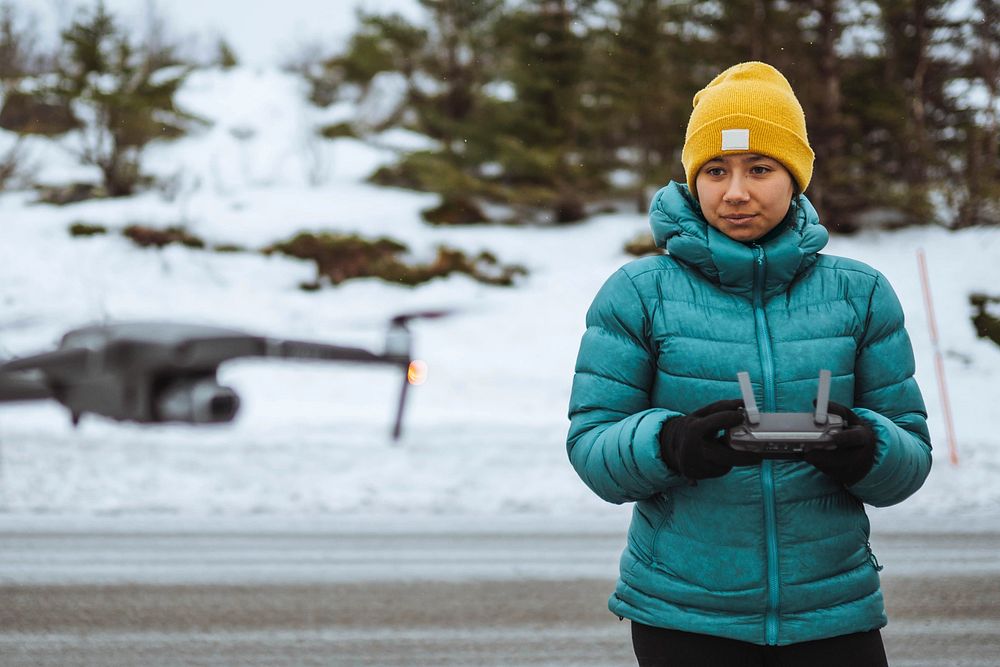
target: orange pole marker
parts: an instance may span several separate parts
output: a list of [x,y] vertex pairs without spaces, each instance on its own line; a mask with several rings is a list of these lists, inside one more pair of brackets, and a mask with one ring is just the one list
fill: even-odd
[[938,333],[934,311],[925,254],[923,248],[917,248],[918,265],[931,341],[935,356],[935,369],[945,422],[950,461],[954,465],[958,465],[957,445],[948,392],[946,384],[943,360],[939,345]]

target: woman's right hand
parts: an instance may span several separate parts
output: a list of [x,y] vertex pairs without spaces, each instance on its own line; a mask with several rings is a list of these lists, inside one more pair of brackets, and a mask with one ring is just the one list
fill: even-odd
[[725,475],[735,466],[746,466],[759,464],[762,460],[761,456],[755,453],[734,450],[722,443],[720,433],[742,422],[743,418],[739,410],[743,405],[742,400],[723,400],[705,406],[688,415],[672,418],[665,423],[660,434],[660,455],[668,467],[685,477],[694,480],[719,477]]

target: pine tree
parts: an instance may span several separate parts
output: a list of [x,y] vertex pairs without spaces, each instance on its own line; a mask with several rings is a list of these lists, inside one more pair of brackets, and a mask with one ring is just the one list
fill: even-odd
[[216,50],[215,63],[223,69],[230,69],[239,65],[239,61],[236,53],[225,39],[220,37],[216,46]]
[[426,219],[436,222],[484,222],[487,218],[475,200],[475,196],[497,194],[481,177],[482,164],[490,160],[495,138],[492,133],[490,101],[483,91],[496,69],[494,27],[503,7],[503,0],[480,0],[474,3],[463,0],[419,0],[430,16],[430,27],[420,60],[422,77],[434,85],[411,86],[410,104],[415,113],[415,129],[440,141],[442,148],[433,159],[435,190],[441,193],[443,200],[439,206],[423,213]]
[[0,191],[9,185],[26,179],[30,168],[26,166],[28,154],[25,148],[25,136],[29,134],[56,135],[74,128],[75,124],[65,105],[56,100],[41,100],[20,90],[20,85],[24,79],[43,71],[48,57],[39,50],[34,16],[18,9],[12,2],[5,1],[0,4],[0,128],[14,132],[18,135],[13,144],[5,145],[0,152]]
[[[549,209],[557,222],[580,220],[584,214],[584,191],[596,165],[589,160],[589,147],[580,100],[588,48],[580,19],[589,3],[545,0],[526,2],[507,14],[501,1],[468,3],[454,0],[420,0],[433,22],[424,45],[410,56],[417,65],[404,74],[413,81],[408,108],[412,110],[413,128],[441,141],[441,151],[409,155],[398,168],[395,176],[443,194],[442,210],[428,212],[436,219],[453,218],[471,222],[483,218],[474,198],[487,198],[523,208]],[[498,96],[497,89],[510,91]]]
[[697,68],[692,55],[700,52],[698,38],[684,27],[690,16],[690,6],[659,0],[614,0],[604,4],[603,28],[595,32],[594,66],[590,68],[588,81],[595,89],[596,111],[588,115],[599,124],[595,131],[600,134],[605,155],[604,164],[607,170],[624,168],[636,176],[633,195],[638,212],[648,209],[650,189],[663,185],[670,178],[683,181],[680,154],[692,98],[699,86],[692,74]]
[[[816,155],[814,174],[808,195],[827,227],[835,231],[850,231],[856,228],[855,216],[866,205],[864,194],[859,191],[857,174],[851,169],[854,163],[849,153],[848,137],[854,118],[847,112],[843,80],[852,61],[858,54],[848,53],[843,41],[844,34],[849,28],[861,26],[872,17],[856,4],[850,4],[855,18],[849,20],[845,14],[848,8],[842,0],[809,0],[810,12],[803,16],[805,27],[800,36],[802,54],[795,66],[798,94],[805,110],[810,143]],[[861,100],[850,100],[852,110]]]
[[509,103],[497,126],[502,135],[498,158],[503,167],[507,185],[528,184],[534,187],[521,189],[531,203],[551,209],[555,222],[563,223],[581,220],[585,214],[584,192],[595,179],[600,166],[589,163],[589,138],[585,133],[581,93],[588,66],[589,52],[584,19],[591,3],[568,0],[528,0],[517,7],[498,27],[498,33],[505,47],[499,78],[511,82],[517,97]]
[[[509,204],[531,216],[536,209],[548,209],[556,221],[580,219],[588,202],[627,194],[644,210],[650,190],[670,178],[681,179],[680,151],[693,94],[717,73],[737,62],[754,58],[773,64],[788,77],[806,112],[810,141],[818,157],[809,194],[829,228],[847,232],[870,220],[902,224],[939,220],[941,194],[951,197],[959,226],[997,219],[1000,177],[996,110],[998,65],[997,0],[970,0],[979,8],[974,21],[953,20],[955,0],[802,0],[735,0],[731,2],[680,3],[666,0],[521,0],[516,3],[419,0],[431,19],[426,29],[395,17],[366,16],[347,53],[331,61],[340,80],[365,86],[377,72],[399,71],[411,86],[405,107],[386,123],[402,124],[440,140],[441,149],[407,155],[387,180],[441,193],[445,201],[439,219],[478,221],[476,200],[487,199]],[[961,97],[966,83],[985,93],[990,102],[969,106]],[[633,176],[627,190],[616,185],[622,169]]]
[[428,37],[426,29],[413,25],[399,14],[382,15],[358,12],[359,29],[351,36],[346,52],[329,59],[324,65],[326,86],[335,86],[341,83],[358,84],[364,88],[381,72],[393,71],[403,74],[412,86],[414,77],[420,68],[421,56]]
[[493,63],[491,55],[495,46],[491,28],[503,4],[501,0],[481,0],[475,3],[464,0],[418,0],[428,11],[432,22],[422,61],[423,70],[441,86],[439,91],[421,94],[418,101],[422,127],[427,133],[448,143],[456,138],[454,126],[463,124],[475,111],[481,95],[481,87],[489,81],[489,72]]
[[787,73],[792,72],[801,52],[801,31],[799,24],[810,9],[807,2],[785,2],[781,0],[734,0],[721,3],[696,2],[689,19],[692,28],[706,32],[705,49],[699,56],[702,63],[713,66],[719,71],[737,62],[751,60],[766,62]]
[[954,75],[954,65],[935,53],[947,37],[945,30],[950,26],[945,17],[948,0],[876,0],[880,10],[880,27],[884,36],[885,60],[876,85],[891,93],[891,98],[885,100],[892,106],[891,116],[883,119],[883,139],[874,146],[887,157],[869,166],[874,174],[880,169],[889,178],[888,203],[902,211],[909,223],[926,223],[940,221],[932,203],[932,192],[946,181],[950,156],[947,137],[956,120],[954,101],[947,93],[947,85]]
[[102,174],[104,187],[110,197],[132,194],[141,181],[141,155],[145,146],[157,138],[171,138],[181,134],[184,123],[194,118],[176,108],[173,98],[188,72],[186,68],[154,70],[149,62],[141,57],[141,48],[130,40],[128,34],[119,28],[100,0],[91,13],[80,16],[63,34],[64,51],[59,74],[58,91],[73,104],[74,111],[84,124],[83,145],[78,157],[85,163],[98,167]]
[[0,91],[7,85],[33,72],[35,62],[37,58],[33,45],[36,41],[33,26],[22,26],[22,20],[13,4],[9,0],[0,4]]
[[996,0],[976,0],[973,14],[956,34],[957,40],[968,49],[969,59],[965,79],[972,89],[978,88],[983,99],[976,105],[968,105],[963,111],[963,121],[958,130],[964,134],[964,167],[955,177],[961,185],[955,227],[966,227],[976,225],[1000,225],[1000,121],[998,117],[1000,106],[1000,2]]

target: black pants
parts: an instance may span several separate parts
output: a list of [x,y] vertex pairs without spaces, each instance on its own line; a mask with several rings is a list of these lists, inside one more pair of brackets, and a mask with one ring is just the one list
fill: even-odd
[[876,630],[783,646],[764,646],[730,639],[653,627],[631,622],[633,645],[640,667],[888,667],[880,632]]

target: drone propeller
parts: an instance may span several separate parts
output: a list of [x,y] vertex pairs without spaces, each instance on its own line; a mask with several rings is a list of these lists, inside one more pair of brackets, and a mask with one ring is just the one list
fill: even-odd
[[440,319],[455,314],[457,311],[453,309],[440,309],[438,310],[414,311],[415,312],[401,313],[396,315],[389,320],[392,325],[400,325],[404,326],[412,320],[419,319]]

